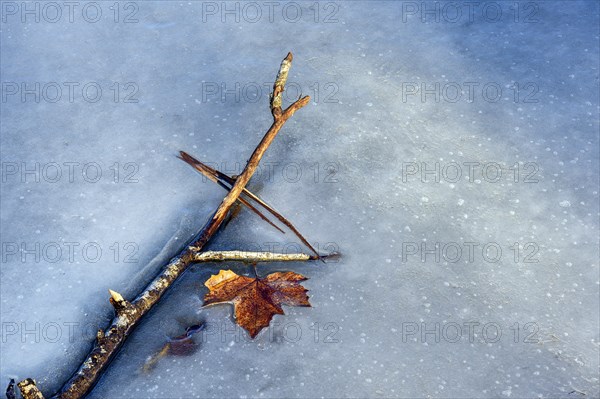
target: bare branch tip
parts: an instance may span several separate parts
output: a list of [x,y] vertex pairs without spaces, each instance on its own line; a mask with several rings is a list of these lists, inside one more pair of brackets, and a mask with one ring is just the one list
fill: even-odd
[[123,297],[117,292],[110,289],[108,291],[111,296],[111,300],[112,299],[117,302],[123,302],[125,301]]
[[341,257],[341,253],[337,252],[332,252],[332,253],[325,255],[323,255],[319,256],[319,259],[324,262],[328,261],[332,261],[339,260]]
[[299,99],[297,102],[300,102],[302,105],[303,106],[309,103],[311,98],[307,95]]
[[111,296],[109,299],[110,302],[118,315],[122,313],[125,309],[131,306],[131,304],[126,300],[119,293],[109,289],[108,291]]
[[189,164],[191,164],[194,159],[194,158],[184,151],[179,151],[179,153],[176,157],[181,160]]

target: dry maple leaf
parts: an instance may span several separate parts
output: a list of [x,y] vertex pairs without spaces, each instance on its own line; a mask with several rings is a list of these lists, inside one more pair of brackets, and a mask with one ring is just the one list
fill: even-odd
[[270,321],[275,314],[284,314],[281,305],[298,306],[311,306],[308,300],[307,290],[300,283],[308,278],[293,272],[276,272],[268,275],[264,278],[252,278],[238,275],[230,270],[221,270],[218,275],[212,275],[205,283],[209,290],[204,299],[206,305],[226,302],[233,303],[236,322],[248,331],[253,339],[263,328],[268,327]]

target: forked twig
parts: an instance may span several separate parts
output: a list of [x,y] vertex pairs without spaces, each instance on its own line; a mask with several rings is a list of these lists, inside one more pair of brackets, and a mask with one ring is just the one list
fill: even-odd
[[[205,164],[183,151],[180,151],[180,158],[190,165],[196,170],[205,176],[210,180],[217,183],[222,187],[229,191],[229,186],[225,185],[223,181],[230,185],[234,185],[235,179]],[[292,223],[259,197],[252,193],[248,189],[244,188],[243,193],[253,200],[265,209],[291,230],[299,238],[303,244],[309,248],[316,256],[321,256],[295,227]],[[273,224],[269,221],[272,226]]]
[[[235,179],[229,191],[211,218],[188,244],[184,250],[167,264],[161,272],[131,303],[117,292],[110,290],[110,301],[114,308],[116,315],[108,329],[98,331],[95,344],[78,370],[53,398],[77,399],[86,395],[92,388],[115,355],[141,319],[160,299],[164,294],[198,257],[202,257],[202,249],[219,229],[230,209],[238,199],[258,166],[260,160],[285,122],[298,110],[310,102],[309,96],[302,97],[287,108],[282,111],[282,95],[293,56],[289,53],[282,62],[274,86],[270,106],[274,120],[267,132],[252,154],[242,173]],[[25,379],[18,384],[22,396],[26,399],[44,399],[33,379]]]
[[[238,201],[248,208],[260,217],[260,218],[268,223],[276,229],[285,235],[285,232],[280,228],[272,222],[263,214],[251,204],[241,196],[238,199]],[[228,191],[230,190],[230,187],[226,185],[222,182],[213,176],[205,175],[210,180],[216,183],[223,188]],[[191,164],[189,158],[195,159],[183,151],[180,151],[178,158],[185,161],[186,163]]]

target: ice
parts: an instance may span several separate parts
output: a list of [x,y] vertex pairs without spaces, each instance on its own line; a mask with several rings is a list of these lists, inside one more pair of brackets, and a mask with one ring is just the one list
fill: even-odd
[[[470,19],[466,1],[456,22],[445,2],[94,2],[103,12],[99,22],[87,22],[78,3],[70,23],[66,5],[58,22],[47,3],[3,2],[1,25],[2,85],[0,157],[2,158],[1,383],[32,377],[50,397],[81,363],[99,328],[105,328],[114,315],[108,301],[109,288],[131,299],[213,213],[225,192],[174,157],[180,149],[230,174],[238,174],[271,122],[268,94],[280,62],[289,50],[295,54],[285,99],[288,104],[302,93],[314,101],[295,114],[273,143],[249,187],[289,218],[318,250],[341,252],[340,262],[258,265],[258,274],[294,269],[310,278],[306,283],[313,308],[287,308],[254,342],[233,323],[230,305],[202,308],[203,282],[223,266],[243,275],[253,275],[250,266],[232,265],[194,265],[141,323],[90,395],[91,398],[165,397],[587,397],[599,396],[598,148],[598,2],[480,2]],[[245,210],[214,238],[210,248],[294,251],[300,248],[291,233],[282,235]],[[198,351],[186,357],[164,356],[148,374],[141,371],[148,357],[159,351],[167,339],[204,320],[211,327],[197,337]],[[21,7],[39,8],[39,23]],[[95,18],[93,5],[86,7],[88,21]],[[97,102],[91,102],[98,86],[103,90]],[[31,92],[39,81],[39,103]],[[57,85],[63,97],[53,102]]]

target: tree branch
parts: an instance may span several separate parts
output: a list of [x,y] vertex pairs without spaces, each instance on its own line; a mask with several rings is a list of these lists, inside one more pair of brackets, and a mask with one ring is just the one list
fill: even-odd
[[318,257],[300,253],[293,253],[287,254],[283,253],[261,252],[235,251],[206,251],[196,253],[193,258],[195,262],[206,262],[229,261],[239,261],[251,263],[256,262],[269,262],[292,261],[304,261],[321,259]]
[[[103,372],[140,320],[160,299],[177,278],[181,276],[190,265],[195,262],[197,257],[202,257],[199,253],[218,230],[231,207],[237,200],[258,166],[260,160],[285,122],[299,109],[306,105],[310,99],[305,97],[297,101],[285,110],[281,112],[281,97],[292,60],[292,55],[290,52],[281,64],[274,87],[274,92],[271,98],[271,110],[275,120],[252,154],[244,170],[235,181],[230,190],[211,218],[182,252],[171,260],[160,273],[132,302],[128,302],[117,292],[110,290],[110,301],[114,308],[116,315],[108,329],[98,331],[95,345],[78,370],[54,397],[62,399],[77,399],[86,395],[93,387]],[[26,379],[18,384],[24,399],[37,398],[44,398],[32,379]]]

